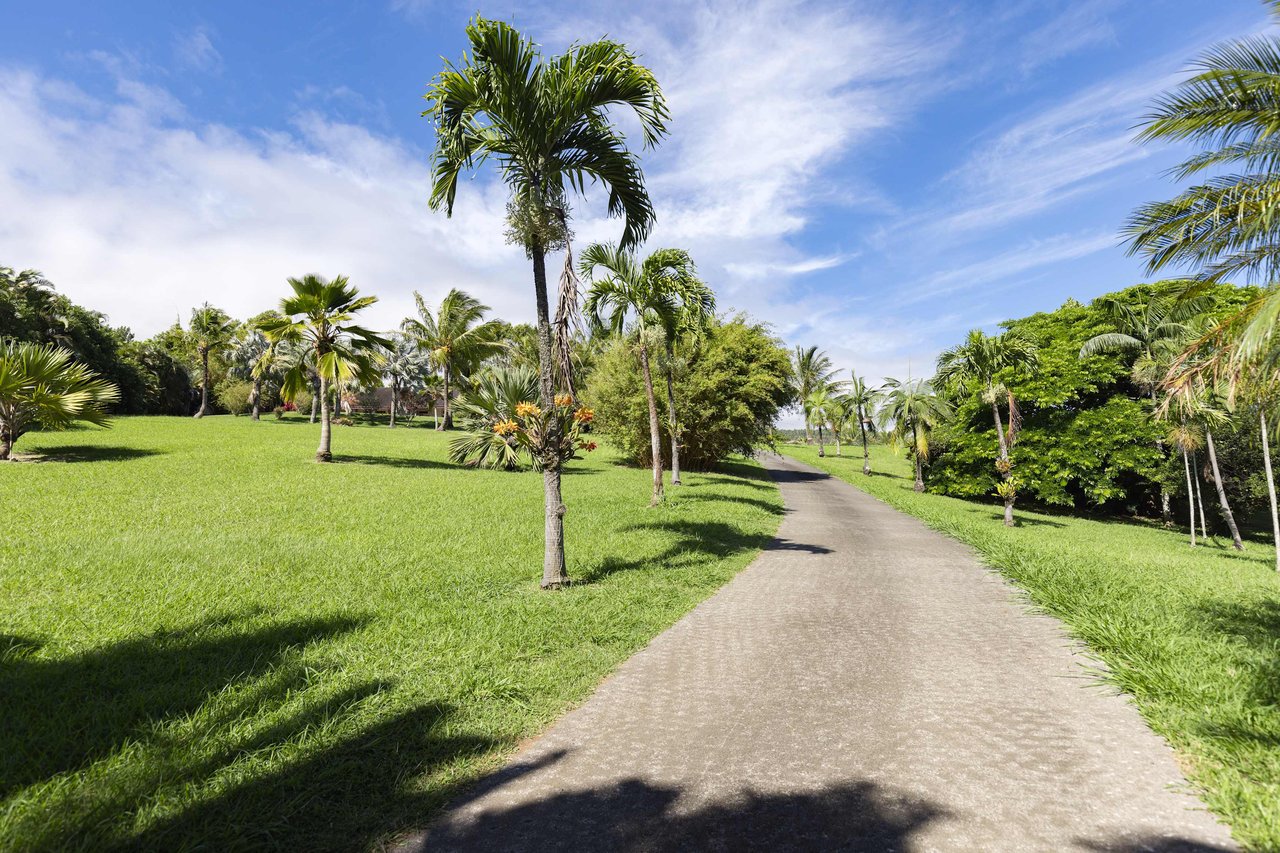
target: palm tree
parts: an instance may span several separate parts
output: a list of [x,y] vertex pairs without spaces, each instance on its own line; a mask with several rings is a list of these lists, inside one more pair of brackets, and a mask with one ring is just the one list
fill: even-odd
[[[937,362],[937,380],[966,394],[976,392],[992,407],[998,445],[997,470],[1003,482],[1011,484],[1014,478],[1010,453],[1017,439],[1020,418],[1015,395],[1001,378],[1010,371],[1021,371],[1033,368],[1037,362],[1037,347],[1033,342],[1013,331],[989,337],[979,330],[972,330],[964,343],[942,353]],[[1013,508],[1017,489],[1008,484],[1000,493],[1004,500],[1004,526],[1014,526]],[[1002,421],[1000,409],[1001,397],[1006,401],[1008,416],[1007,429]]]
[[[835,373],[828,356],[815,346],[806,348],[796,345],[793,356],[793,367],[796,376],[799,399],[803,408],[813,391],[827,386]],[[806,444],[811,442],[808,412],[806,408],[805,413],[805,422]]]
[[842,456],[841,440],[849,423],[858,414],[856,405],[847,394],[839,393],[832,396],[832,404],[828,411],[828,418],[831,425],[834,442],[836,446],[836,456]]
[[228,315],[206,302],[199,308],[193,310],[190,326],[190,334],[201,364],[201,405],[193,417],[201,418],[212,411],[209,404],[209,396],[211,381],[209,363],[211,354],[218,354],[225,350],[233,338],[237,325]]
[[501,339],[502,325],[499,321],[481,322],[489,308],[471,295],[455,288],[450,290],[434,314],[426,305],[420,294],[415,291],[414,296],[418,317],[404,319],[402,329],[422,350],[429,353],[432,363],[441,370],[443,381],[444,415],[440,430],[452,429],[451,396],[453,379],[462,378],[474,371],[485,358],[503,351],[505,346]]
[[804,407],[806,414],[806,425],[811,423],[817,428],[819,448],[818,455],[823,458],[825,454],[823,431],[825,425],[830,422],[832,411],[837,405],[836,401],[827,387],[820,387],[810,392],[804,401]]
[[392,344],[385,356],[383,372],[391,391],[391,399],[389,427],[394,428],[402,397],[405,393],[420,390],[425,386],[425,379],[431,371],[431,356],[422,349],[414,339],[402,334],[392,333],[391,338]]
[[260,419],[260,402],[263,380],[268,372],[257,369],[270,349],[270,345],[260,330],[253,326],[245,326],[234,340],[231,349],[232,373],[238,377],[250,379],[252,386],[249,398],[252,420],[256,421]]
[[870,475],[871,471],[868,444],[868,431],[874,429],[874,413],[880,398],[880,391],[869,386],[864,378],[851,371],[852,379],[849,385],[846,397],[854,407],[854,415],[857,419],[859,427],[863,454],[863,475]]
[[1190,454],[1203,445],[1203,438],[1200,432],[1193,424],[1189,424],[1184,420],[1170,429],[1167,439],[1169,443],[1179,450],[1183,458],[1188,496],[1190,536],[1190,547],[1196,547],[1196,490],[1193,484],[1192,465],[1190,461]]
[[696,277],[691,260],[687,277],[680,280],[680,305],[676,322],[672,328],[666,330],[665,339],[666,343],[665,376],[667,389],[668,417],[671,445],[671,485],[681,485],[680,458],[679,451],[683,437],[683,429],[678,418],[674,391],[677,360],[677,344],[683,342],[694,344],[703,339],[714,317],[715,307],[715,296],[710,287]]
[[[581,256],[579,272],[591,282],[583,310],[594,329],[608,328],[616,335],[622,335],[628,319],[634,316],[638,330],[638,348],[649,412],[653,482],[651,505],[657,505],[663,498],[663,469],[660,424],[652,375],[650,352],[651,336],[662,332],[668,341],[675,335],[684,313],[705,317],[710,309],[707,303],[710,291],[695,277],[692,261],[684,250],[659,248],[640,262],[635,253],[612,244],[595,243],[588,247]],[[670,410],[674,413],[674,401],[669,401]]]
[[458,405],[463,426],[469,432],[450,441],[449,454],[451,461],[475,467],[500,468],[515,471],[525,450],[514,434],[501,429],[501,425],[514,422],[518,406],[532,400],[538,394],[538,374],[532,367],[520,365],[511,367],[496,367],[483,371],[472,386],[460,397]]
[[[425,98],[437,131],[431,207],[453,213],[459,174],[492,156],[511,192],[511,236],[524,247],[532,262],[538,334],[541,407],[548,412],[555,406],[556,384],[552,326],[546,280],[545,253],[568,244],[568,191],[583,192],[588,182],[599,182],[607,191],[610,214],[623,217],[622,248],[629,248],[642,242],[656,218],[639,164],[611,117],[610,108],[629,108],[637,119],[645,146],[653,146],[666,135],[667,105],[655,77],[621,44],[607,40],[575,45],[559,57],[543,58],[535,45],[507,24],[477,17],[466,29],[471,49],[459,65],[449,64],[434,80]],[[558,426],[546,433],[542,464],[546,515],[543,588],[558,588],[568,580],[565,568]],[[557,306],[556,329],[567,329],[575,310],[572,276],[565,275]]]
[[932,430],[951,416],[951,409],[948,403],[936,394],[930,382],[923,380],[901,380],[886,377],[883,393],[884,404],[880,412],[881,426],[889,429],[890,437],[897,446],[910,440],[909,451],[914,458],[915,476],[914,490],[918,492],[924,492],[923,465],[929,455],[929,440]]
[[271,343],[287,342],[309,351],[310,359],[298,359],[283,376],[281,394],[288,401],[308,384],[308,365],[319,378],[321,436],[315,459],[319,462],[331,462],[331,413],[329,403],[329,390],[335,383],[372,383],[379,380],[380,350],[390,347],[390,341],[369,330],[350,322],[356,313],[377,302],[377,296],[361,297],[345,276],[339,276],[330,281],[313,273],[300,278],[287,279],[294,295],[282,299],[280,306],[281,317],[262,320],[260,328]]
[[13,446],[19,438],[33,427],[60,429],[79,421],[105,426],[110,422],[105,407],[119,399],[119,390],[114,384],[101,378],[87,367],[74,361],[71,353],[61,348],[24,342],[11,341],[0,345],[0,460],[8,460]]

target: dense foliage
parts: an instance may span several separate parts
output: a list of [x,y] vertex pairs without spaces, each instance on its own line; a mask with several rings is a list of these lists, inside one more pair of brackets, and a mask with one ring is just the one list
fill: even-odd
[[[674,383],[674,392],[683,423],[682,463],[690,469],[707,470],[731,453],[751,454],[757,446],[769,440],[776,415],[796,400],[788,352],[766,327],[741,316],[711,325],[702,343],[691,349]],[[634,341],[624,338],[615,340],[599,358],[587,388],[586,399],[596,413],[596,425],[633,463],[649,465],[650,455],[647,403]],[[664,453],[669,447],[669,423],[662,423]]]

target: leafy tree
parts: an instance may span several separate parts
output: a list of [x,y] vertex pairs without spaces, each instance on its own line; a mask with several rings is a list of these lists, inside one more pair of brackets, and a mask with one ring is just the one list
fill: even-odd
[[[998,455],[995,464],[1002,481],[997,490],[1004,502],[1004,526],[1014,526],[1013,508],[1017,493],[1011,451],[1017,440],[1020,418],[1014,391],[1003,381],[1009,373],[1033,369],[1037,359],[1037,349],[1034,343],[1013,331],[990,337],[977,330],[972,330],[963,344],[945,351],[939,356],[937,364],[937,381],[966,393],[976,393],[992,408],[998,445]],[[1002,397],[1006,401],[1008,417],[1006,426],[1002,421],[1000,407]]]
[[212,384],[210,369],[210,355],[220,354],[230,345],[237,328],[236,322],[219,309],[215,308],[207,302],[192,312],[189,332],[199,362],[201,374],[201,395],[200,406],[193,417],[200,418],[213,412],[210,403],[210,391]]
[[854,408],[854,415],[858,422],[863,454],[863,475],[870,475],[871,469],[868,445],[868,432],[874,429],[876,409],[880,399],[880,391],[869,386],[864,378],[851,371],[852,379],[848,387],[846,398]]
[[806,444],[811,442],[810,415],[806,407],[811,394],[816,390],[826,387],[832,380],[835,374],[829,357],[815,346],[804,348],[796,345],[793,358],[793,368],[805,421]]
[[119,399],[118,389],[83,365],[74,362],[70,351],[52,346],[12,341],[0,345],[0,461],[9,459],[12,448],[19,438],[33,428],[62,429],[78,421],[104,426],[110,423],[106,408]]
[[[608,191],[609,213],[623,217],[622,249],[642,243],[655,218],[639,163],[612,119],[610,108],[628,108],[636,117],[645,146],[652,146],[666,135],[667,105],[656,79],[621,43],[605,40],[576,45],[560,56],[544,58],[536,46],[507,24],[478,17],[466,28],[471,50],[458,65],[449,64],[434,80],[425,98],[437,132],[431,206],[452,213],[460,173],[493,156],[511,194],[511,231],[532,260],[538,335],[541,409],[553,411],[557,389],[553,363],[553,337],[545,270],[545,252],[568,244],[568,190],[583,192],[587,182],[598,182]],[[539,452],[544,479],[546,527],[542,588],[557,588],[567,582],[563,534],[564,507],[560,485],[561,438],[553,419]],[[556,328],[567,329],[575,309],[572,276],[565,275],[557,308]]]
[[[783,408],[795,403],[796,394],[788,351],[761,325],[741,315],[727,321],[712,321],[701,346],[691,353],[683,381],[675,387],[678,408],[683,414],[685,439],[681,455],[690,470],[709,470],[731,453],[753,454],[756,448],[772,441],[774,420]],[[647,401],[643,381],[632,349],[625,341],[614,339],[599,357],[584,394],[596,414],[595,429],[607,435],[625,457],[638,464],[649,464],[652,450],[646,419]]]
[[360,297],[345,275],[330,281],[313,273],[300,278],[287,279],[294,294],[283,299],[280,305],[280,317],[264,319],[260,324],[261,330],[272,344],[287,343],[308,352],[310,358],[297,360],[283,376],[282,396],[289,401],[308,385],[307,366],[311,367],[319,377],[321,429],[320,443],[316,453],[316,462],[331,462],[331,413],[329,401],[330,386],[336,382],[354,381],[369,383],[378,381],[381,358],[379,351],[390,346],[390,341],[367,329],[352,323],[355,314],[375,303],[378,299],[372,296]]
[[[623,336],[627,320],[634,316],[638,328],[637,345],[648,405],[653,481],[651,505],[657,505],[663,498],[663,467],[661,429],[652,375],[650,346],[652,334],[661,333],[668,342],[674,338],[685,315],[696,315],[702,323],[713,305],[709,291],[696,277],[692,261],[687,253],[678,249],[658,249],[640,262],[635,253],[610,244],[596,244],[588,247],[581,257],[580,272],[592,280],[583,309],[594,329],[609,328],[614,335]],[[674,415],[675,405],[672,398],[669,409]]]
[[504,344],[500,337],[501,327],[495,321],[481,322],[489,308],[470,295],[456,288],[450,290],[434,313],[428,308],[420,294],[415,291],[414,296],[418,317],[404,319],[401,330],[416,342],[419,348],[428,353],[433,364],[440,369],[443,379],[444,418],[440,429],[452,429],[451,397],[453,380],[465,377],[477,368],[484,359],[503,350]]
[[883,395],[883,406],[880,412],[882,427],[887,428],[894,443],[900,445],[909,442],[908,451],[914,461],[915,475],[915,491],[924,492],[923,467],[930,454],[930,436],[935,429],[952,415],[951,406],[935,392],[931,383],[924,380],[899,380],[891,377],[886,379]]

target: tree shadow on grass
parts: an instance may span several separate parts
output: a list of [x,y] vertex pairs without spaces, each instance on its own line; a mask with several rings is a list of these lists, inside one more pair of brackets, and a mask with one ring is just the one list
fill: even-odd
[[49,447],[30,452],[24,452],[16,454],[21,460],[42,463],[76,463],[125,461],[159,455],[163,455],[165,451],[156,449],[121,446],[93,445],[64,445]]
[[433,460],[417,458],[380,456],[359,454],[334,454],[333,463],[394,467],[398,468],[463,470],[465,466]]
[[913,835],[934,820],[948,816],[947,810],[926,800],[889,789],[869,781],[854,781],[808,792],[790,793],[760,793],[745,789],[692,810],[677,807],[684,791],[633,778],[604,787],[573,791],[549,791],[546,796],[505,809],[484,811],[474,820],[443,820],[401,849],[405,853],[502,850],[517,853],[540,851],[678,851],[701,850],[763,851],[902,851],[910,848]]
[[1273,731],[1263,733],[1270,739],[1280,738],[1280,720],[1276,720],[1275,707],[1280,704],[1280,639],[1280,599],[1265,599],[1249,602],[1221,600],[1208,603],[1196,609],[1194,618],[1204,619],[1215,629],[1241,641],[1233,647],[1237,654],[1229,664],[1238,673],[1240,679],[1248,681],[1249,695],[1258,705],[1270,707],[1270,713],[1255,715],[1260,719],[1272,720]]
[[672,499],[678,502],[733,503],[752,506],[774,515],[782,515],[785,511],[779,503],[742,495],[727,495],[720,493],[705,492],[701,493],[677,491],[668,493],[676,496]]
[[762,533],[745,533],[734,525],[721,522],[670,520],[632,525],[625,530],[661,530],[674,538],[672,544],[660,554],[642,559],[629,559],[609,556],[584,573],[577,583],[593,583],[620,572],[657,567],[667,571],[712,560],[719,560],[749,550],[788,550],[803,551],[816,554],[829,553],[830,549],[820,546],[793,542]]

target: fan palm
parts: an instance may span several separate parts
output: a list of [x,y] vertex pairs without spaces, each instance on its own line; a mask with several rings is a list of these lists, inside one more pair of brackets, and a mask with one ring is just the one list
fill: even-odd
[[806,444],[811,442],[809,415],[806,402],[813,391],[827,386],[831,381],[835,373],[829,357],[815,346],[805,348],[796,345],[793,356],[793,367],[796,378],[798,395],[805,417]]
[[652,336],[660,332],[670,341],[675,335],[685,313],[704,318],[712,309],[710,290],[696,278],[692,261],[687,253],[678,249],[658,249],[640,261],[635,253],[612,244],[596,244],[588,247],[581,256],[580,273],[591,280],[583,311],[595,329],[609,328],[616,335],[623,334],[627,321],[634,316],[638,330],[638,349],[649,412],[653,482],[651,506],[663,500],[663,468],[660,425],[652,375],[650,345]]
[[0,346],[0,461],[9,459],[12,447],[21,436],[35,427],[54,429],[65,428],[77,420],[105,427],[110,422],[105,407],[119,399],[118,387],[73,360],[71,352],[54,346],[12,341]]
[[528,365],[511,367],[497,367],[481,372],[472,387],[459,398],[458,409],[463,428],[470,432],[452,440],[449,449],[450,458],[456,462],[476,467],[501,468],[514,471],[519,465],[524,449],[514,434],[493,429],[498,425],[515,421],[517,406],[535,398],[538,393],[538,373]]
[[[639,164],[611,117],[610,108],[629,108],[637,119],[644,144],[651,147],[666,135],[667,105],[656,79],[622,44],[608,40],[574,45],[564,54],[544,59],[537,47],[507,24],[478,17],[466,28],[471,50],[459,65],[447,64],[425,95],[436,130],[431,206],[452,213],[460,173],[493,156],[511,194],[511,231],[532,260],[538,335],[541,406],[549,412],[555,404],[556,388],[552,329],[545,269],[545,253],[568,243],[568,191],[584,192],[586,184],[598,182],[608,191],[609,214],[623,217],[622,247],[640,244],[653,225],[654,212]],[[551,428],[542,450],[546,519],[543,588],[558,588],[568,580],[565,566],[558,427]],[[564,276],[555,320],[557,329],[567,329],[575,310],[571,276]]]
[[212,411],[209,404],[209,396],[211,381],[209,362],[211,355],[219,354],[229,346],[235,333],[237,325],[235,321],[219,309],[206,303],[193,311],[190,324],[190,333],[201,367],[201,405],[193,417],[201,418]]
[[282,379],[281,393],[285,400],[291,400],[309,384],[308,367],[319,377],[321,436],[315,459],[319,462],[331,462],[331,414],[328,389],[336,383],[372,383],[379,380],[380,350],[390,347],[390,341],[375,333],[351,322],[355,314],[378,301],[374,296],[361,297],[345,276],[339,276],[330,281],[313,273],[300,278],[287,279],[294,295],[282,299],[280,306],[281,317],[262,320],[259,327],[272,343],[286,342],[307,350],[310,357],[300,359],[287,370]]
[[[1032,369],[1037,361],[1037,348],[1033,342],[1013,331],[989,337],[978,330],[972,330],[964,343],[942,353],[937,361],[937,381],[967,394],[977,392],[992,408],[998,444],[997,470],[1002,480],[1008,483],[1014,479],[1010,453],[1017,439],[1020,417],[1014,393],[1001,379],[1009,371]],[[1004,500],[1004,525],[1014,526],[1013,507],[1017,492],[1011,485],[1000,492]],[[1007,429],[1002,421],[1000,409],[1001,397],[1006,401],[1008,416]]]
[[882,394],[883,405],[880,411],[881,426],[887,429],[895,446],[909,442],[909,452],[914,459],[915,477],[914,490],[924,492],[923,465],[929,454],[929,441],[932,431],[951,416],[952,410],[948,403],[935,393],[932,384],[924,380],[899,380],[891,377],[886,379]]
[[393,334],[391,338],[392,344],[385,356],[383,372],[391,391],[391,398],[389,426],[395,428],[398,411],[402,398],[405,394],[419,391],[425,389],[425,382],[432,369],[431,356],[420,347],[416,340],[402,334]]
[[257,369],[270,349],[270,345],[265,336],[257,328],[250,326],[241,330],[232,345],[230,354],[233,374],[240,378],[248,378],[252,384],[249,399],[251,410],[251,419],[256,421],[260,419],[260,401],[263,382],[267,372]]
[[863,454],[863,475],[870,475],[871,471],[868,443],[868,432],[874,430],[875,425],[874,418],[875,410],[880,398],[880,391],[869,386],[864,378],[851,371],[852,379],[848,386],[846,398],[854,407],[854,414],[858,422]]
[[402,331],[412,338],[423,351],[428,353],[433,364],[440,369],[443,381],[444,416],[439,428],[445,430],[452,429],[451,395],[453,380],[465,377],[477,368],[484,359],[503,351],[506,345],[500,340],[503,327],[499,321],[482,322],[489,308],[474,297],[456,288],[448,292],[435,313],[428,308],[420,294],[415,291],[414,296],[418,317],[405,319],[402,324]]

